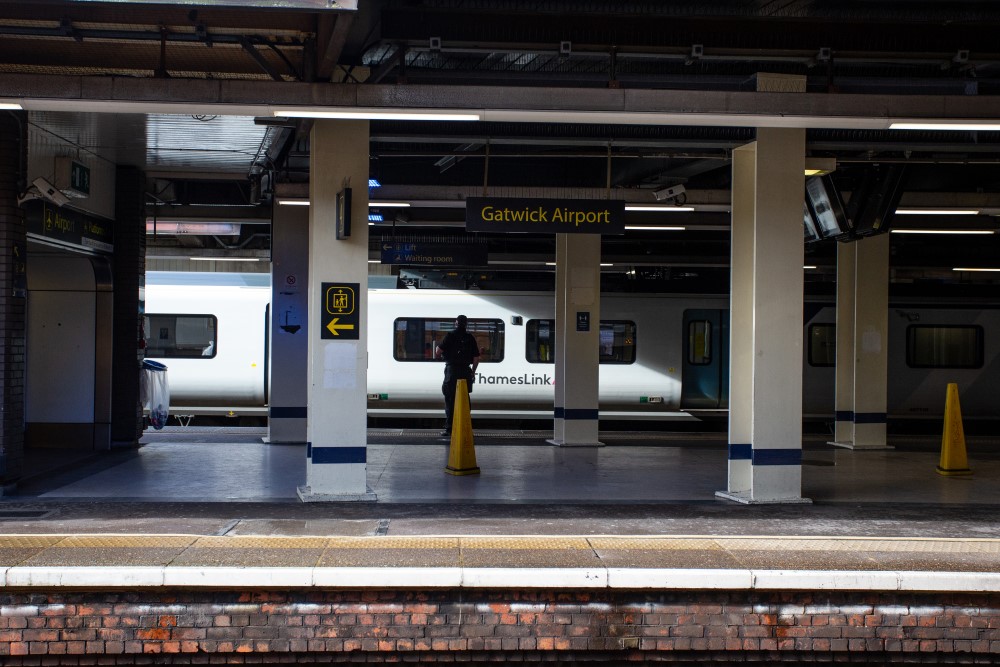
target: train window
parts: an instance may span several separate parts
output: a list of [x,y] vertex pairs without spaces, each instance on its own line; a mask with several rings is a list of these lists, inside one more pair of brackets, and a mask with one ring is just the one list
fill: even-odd
[[982,326],[946,326],[912,325],[907,328],[907,365],[911,367],[926,368],[982,368],[984,361],[983,332]]
[[217,318],[212,315],[160,314],[146,314],[145,328],[146,358],[214,358],[217,353]]
[[836,324],[813,324],[808,327],[808,361],[811,366],[818,367],[836,366]]
[[[599,364],[631,364],[635,362],[636,354],[635,344],[636,326],[634,322],[621,320],[601,320],[599,332]],[[555,363],[555,320],[528,320],[526,327],[526,360],[531,363]]]
[[[398,361],[441,361],[434,358],[438,346],[446,334],[454,329],[454,319],[426,318],[397,318],[394,322],[394,359]],[[467,331],[476,338],[480,352],[480,363],[496,363],[502,361],[504,356],[505,329],[503,320],[468,318]]]
[[707,320],[693,320],[689,322],[688,333],[688,362],[692,365],[708,365],[712,363],[712,323]]

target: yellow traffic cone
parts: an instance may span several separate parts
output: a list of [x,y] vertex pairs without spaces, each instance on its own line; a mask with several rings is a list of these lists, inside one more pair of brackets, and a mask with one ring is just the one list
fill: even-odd
[[937,468],[938,474],[948,476],[972,475],[972,471],[968,466],[965,439],[959,399],[958,386],[954,383],[948,383],[947,388],[943,435],[940,462]]
[[466,380],[457,380],[448,465],[444,472],[454,475],[468,475],[480,473],[475,454],[471,418],[470,403]]

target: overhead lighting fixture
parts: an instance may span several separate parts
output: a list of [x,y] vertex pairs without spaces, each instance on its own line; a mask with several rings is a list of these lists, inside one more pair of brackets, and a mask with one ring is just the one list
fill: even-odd
[[481,114],[474,112],[452,112],[430,109],[407,109],[403,110],[347,108],[341,109],[299,108],[280,108],[272,110],[273,115],[280,117],[355,120],[396,120],[451,121],[481,121]]
[[626,205],[624,210],[629,211],[664,212],[692,212],[696,210],[693,206],[688,206],[654,205]]
[[280,205],[305,206],[310,206],[310,199],[298,199],[280,198],[282,199],[277,199],[277,203]]
[[1000,124],[983,122],[965,121],[967,122],[890,122],[889,129],[906,130],[928,130],[973,131],[1000,131]]
[[599,265],[602,267],[611,267],[615,265],[612,263],[600,263]]
[[898,209],[894,212],[898,215],[977,215],[981,212],[979,210],[965,209]]
[[819,268],[815,265],[805,265],[804,264],[803,269],[807,270],[811,270]]
[[382,222],[384,219],[382,213],[369,213],[368,218],[369,222]]
[[1000,268],[978,268],[960,267],[958,268],[953,268],[953,271],[972,272],[1000,272]]
[[375,260],[369,259],[367,263],[370,264],[381,264],[381,260]]
[[947,234],[970,235],[982,235],[995,234],[994,230],[979,230],[957,229],[892,229],[890,232],[900,234]]
[[233,262],[253,262],[266,261],[265,259],[257,257],[192,257],[187,258],[192,261],[210,261]]
[[631,226],[625,225],[624,230],[637,230],[660,231],[683,231],[687,228],[683,226]]
[[398,207],[409,207],[412,205],[407,202],[376,201],[369,201],[368,207],[378,208],[385,207],[389,208]]
[[377,188],[381,187],[381,184],[378,180],[374,178],[369,178],[368,181],[368,187],[371,188]]
[[5,100],[0,100],[0,110],[21,110],[23,109],[22,105],[18,102],[11,101]]
[[228,222],[188,222],[154,221],[147,219],[146,226],[146,233],[185,235],[239,235],[241,230],[241,224]]

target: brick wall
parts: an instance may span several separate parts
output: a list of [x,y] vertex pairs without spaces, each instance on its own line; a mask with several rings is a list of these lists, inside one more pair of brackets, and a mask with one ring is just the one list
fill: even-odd
[[746,662],[948,662],[986,664],[1000,661],[1000,595],[800,593],[766,594],[744,592],[668,593],[495,592],[466,590],[423,592],[236,592],[7,594],[0,596],[0,654],[4,665],[273,663],[334,662],[570,662],[711,662],[719,664]]
[[24,188],[23,171],[26,160],[26,115],[22,112],[0,112],[0,483],[6,485],[14,482],[22,475],[24,443],[25,295],[15,293],[15,272],[24,268],[15,266],[20,262],[14,258],[14,247],[19,253],[25,250],[26,234],[23,211],[17,204],[17,197]]

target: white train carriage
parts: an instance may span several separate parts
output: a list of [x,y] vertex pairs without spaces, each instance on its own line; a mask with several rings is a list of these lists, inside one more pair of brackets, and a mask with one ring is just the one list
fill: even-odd
[[[552,293],[374,289],[368,290],[368,414],[377,417],[441,417],[442,362],[434,360],[434,350],[459,314],[467,315],[482,352],[472,396],[473,414],[481,418],[551,418],[554,400],[556,335],[554,317],[555,300]],[[145,332],[148,356],[169,366],[172,413],[188,415],[266,415],[267,387],[269,277],[265,274],[152,273],[147,274]],[[600,324],[599,406],[601,419],[691,419],[725,415],[728,408],[729,332],[727,298],[652,294],[605,294],[601,300]],[[994,420],[998,415],[994,390],[1000,373],[1000,311],[993,304],[895,302],[890,306],[888,341],[862,336],[861,345],[888,345],[888,417],[939,417],[943,412],[945,386],[958,383],[965,417]],[[830,302],[806,302],[803,335],[803,412],[806,417],[832,421],[834,414],[835,358],[835,309]]]

